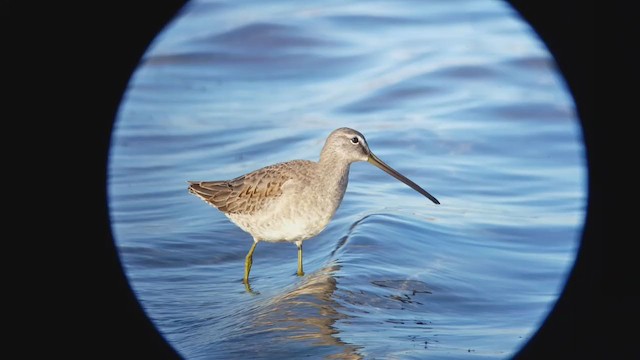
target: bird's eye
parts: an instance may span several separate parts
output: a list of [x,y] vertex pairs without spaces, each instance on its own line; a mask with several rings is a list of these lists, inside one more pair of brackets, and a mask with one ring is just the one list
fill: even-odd
[[352,139],[350,140],[352,144],[358,144],[359,140],[358,137],[352,137],[354,138],[350,138]]

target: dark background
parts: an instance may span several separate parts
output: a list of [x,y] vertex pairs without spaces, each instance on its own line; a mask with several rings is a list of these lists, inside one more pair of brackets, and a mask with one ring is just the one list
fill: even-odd
[[[3,252],[17,262],[12,269],[24,274],[25,265],[38,264],[36,276],[28,274],[8,297],[16,301],[18,319],[11,331],[27,341],[17,349],[24,355],[42,352],[70,357],[175,359],[179,358],[144,315],[123,274],[111,236],[106,198],[106,169],[111,127],[128,80],[151,40],[185,3],[177,0],[39,5],[15,1],[0,0],[0,39],[4,54],[5,87],[12,90],[2,105],[5,120],[18,125],[17,131],[7,124],[4,140],[11,140],[14,134],[22,135],[5,155],[6,162],[23,181],[14,187],[20,205],[12,215],[22,234],[18,240],[26,249]],[[631,9],[612,1],[596,11],[592,1],[566,0],[510,0],[513,5],[542,38],[556,60],[574,98],[583,127],[589,165],[589,197],[587,223],[576,265],[560,300],[540,330],[516,357],[520,359],[589,358],[640,358],[637,336],[638,306],[638,285],[631,246],[639,236],[619,226],[627,213],[633,214],[635,190],[622,180],[638,178],[618,170],[637,167],[638,160],[631,161],[633,142],[624,142],[624,134],[633,134],[632,125],[639,119],[632,106],[638,92],[637,57],[630,51],[638,46],[638,37],[632,35]],[[39,253],[38,260],[24,254]],[[624,84],[634,86],[636,90],[626,89]],[[596,65],[596,53],[602,61]]]

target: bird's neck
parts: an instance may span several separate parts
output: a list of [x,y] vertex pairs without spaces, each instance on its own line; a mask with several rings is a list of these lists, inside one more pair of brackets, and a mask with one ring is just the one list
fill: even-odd
[[339,189],[347,185],[350,163],[343,158],[329,152],[322,152],[320,157],[319,166],[320,175],[324,180],[324,182],[332,183],[335,189]]
[[330,151],[324,151],[327,149],[323,149],[320,155],[319,163],[322,169],[326,171],[343,173],[348,172],[350,162],[334,152]]
[[339,158],[335,158],[328,156],[330,157],[321,157],[318,168],[318,183],[323,184],[322,193],[321,191],[323,199],[334,200],[329,202],[334,208],[331,212],[332,217],[342,200],[347,188],[350,163],[343,160],[341,162]]

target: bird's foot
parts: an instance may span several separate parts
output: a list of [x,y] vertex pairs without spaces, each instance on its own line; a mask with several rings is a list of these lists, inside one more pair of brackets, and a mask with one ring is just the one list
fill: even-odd
[[245,291],[253,295],[258,295],[261,293],[252,290],[251,286],[248,280],[247,279],[243,279],[243,283],[245,287]]

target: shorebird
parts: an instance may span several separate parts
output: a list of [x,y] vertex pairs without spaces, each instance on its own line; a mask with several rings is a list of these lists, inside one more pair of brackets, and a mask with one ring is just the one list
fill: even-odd
[[372,153],[363,135],[358,131],[348,128],[339,128],[330,133],[321,152],[319,161],[296,160],[270,165],[230,180],[214,181],[189,181],[188,190],[222,212],[235,224],[253,237],[253,243],[246,257],[243,282],[248,286],[253,254],[258,242],[291,242],[296,244],[298,251],[297,276],[303,276],[302,243],[320,233],[328,224],[338,208],[346,191],[350,165],[355,162],[366,161],[376,166],[407,185],[437,204],[440,202],[425,190],[389,166]]

